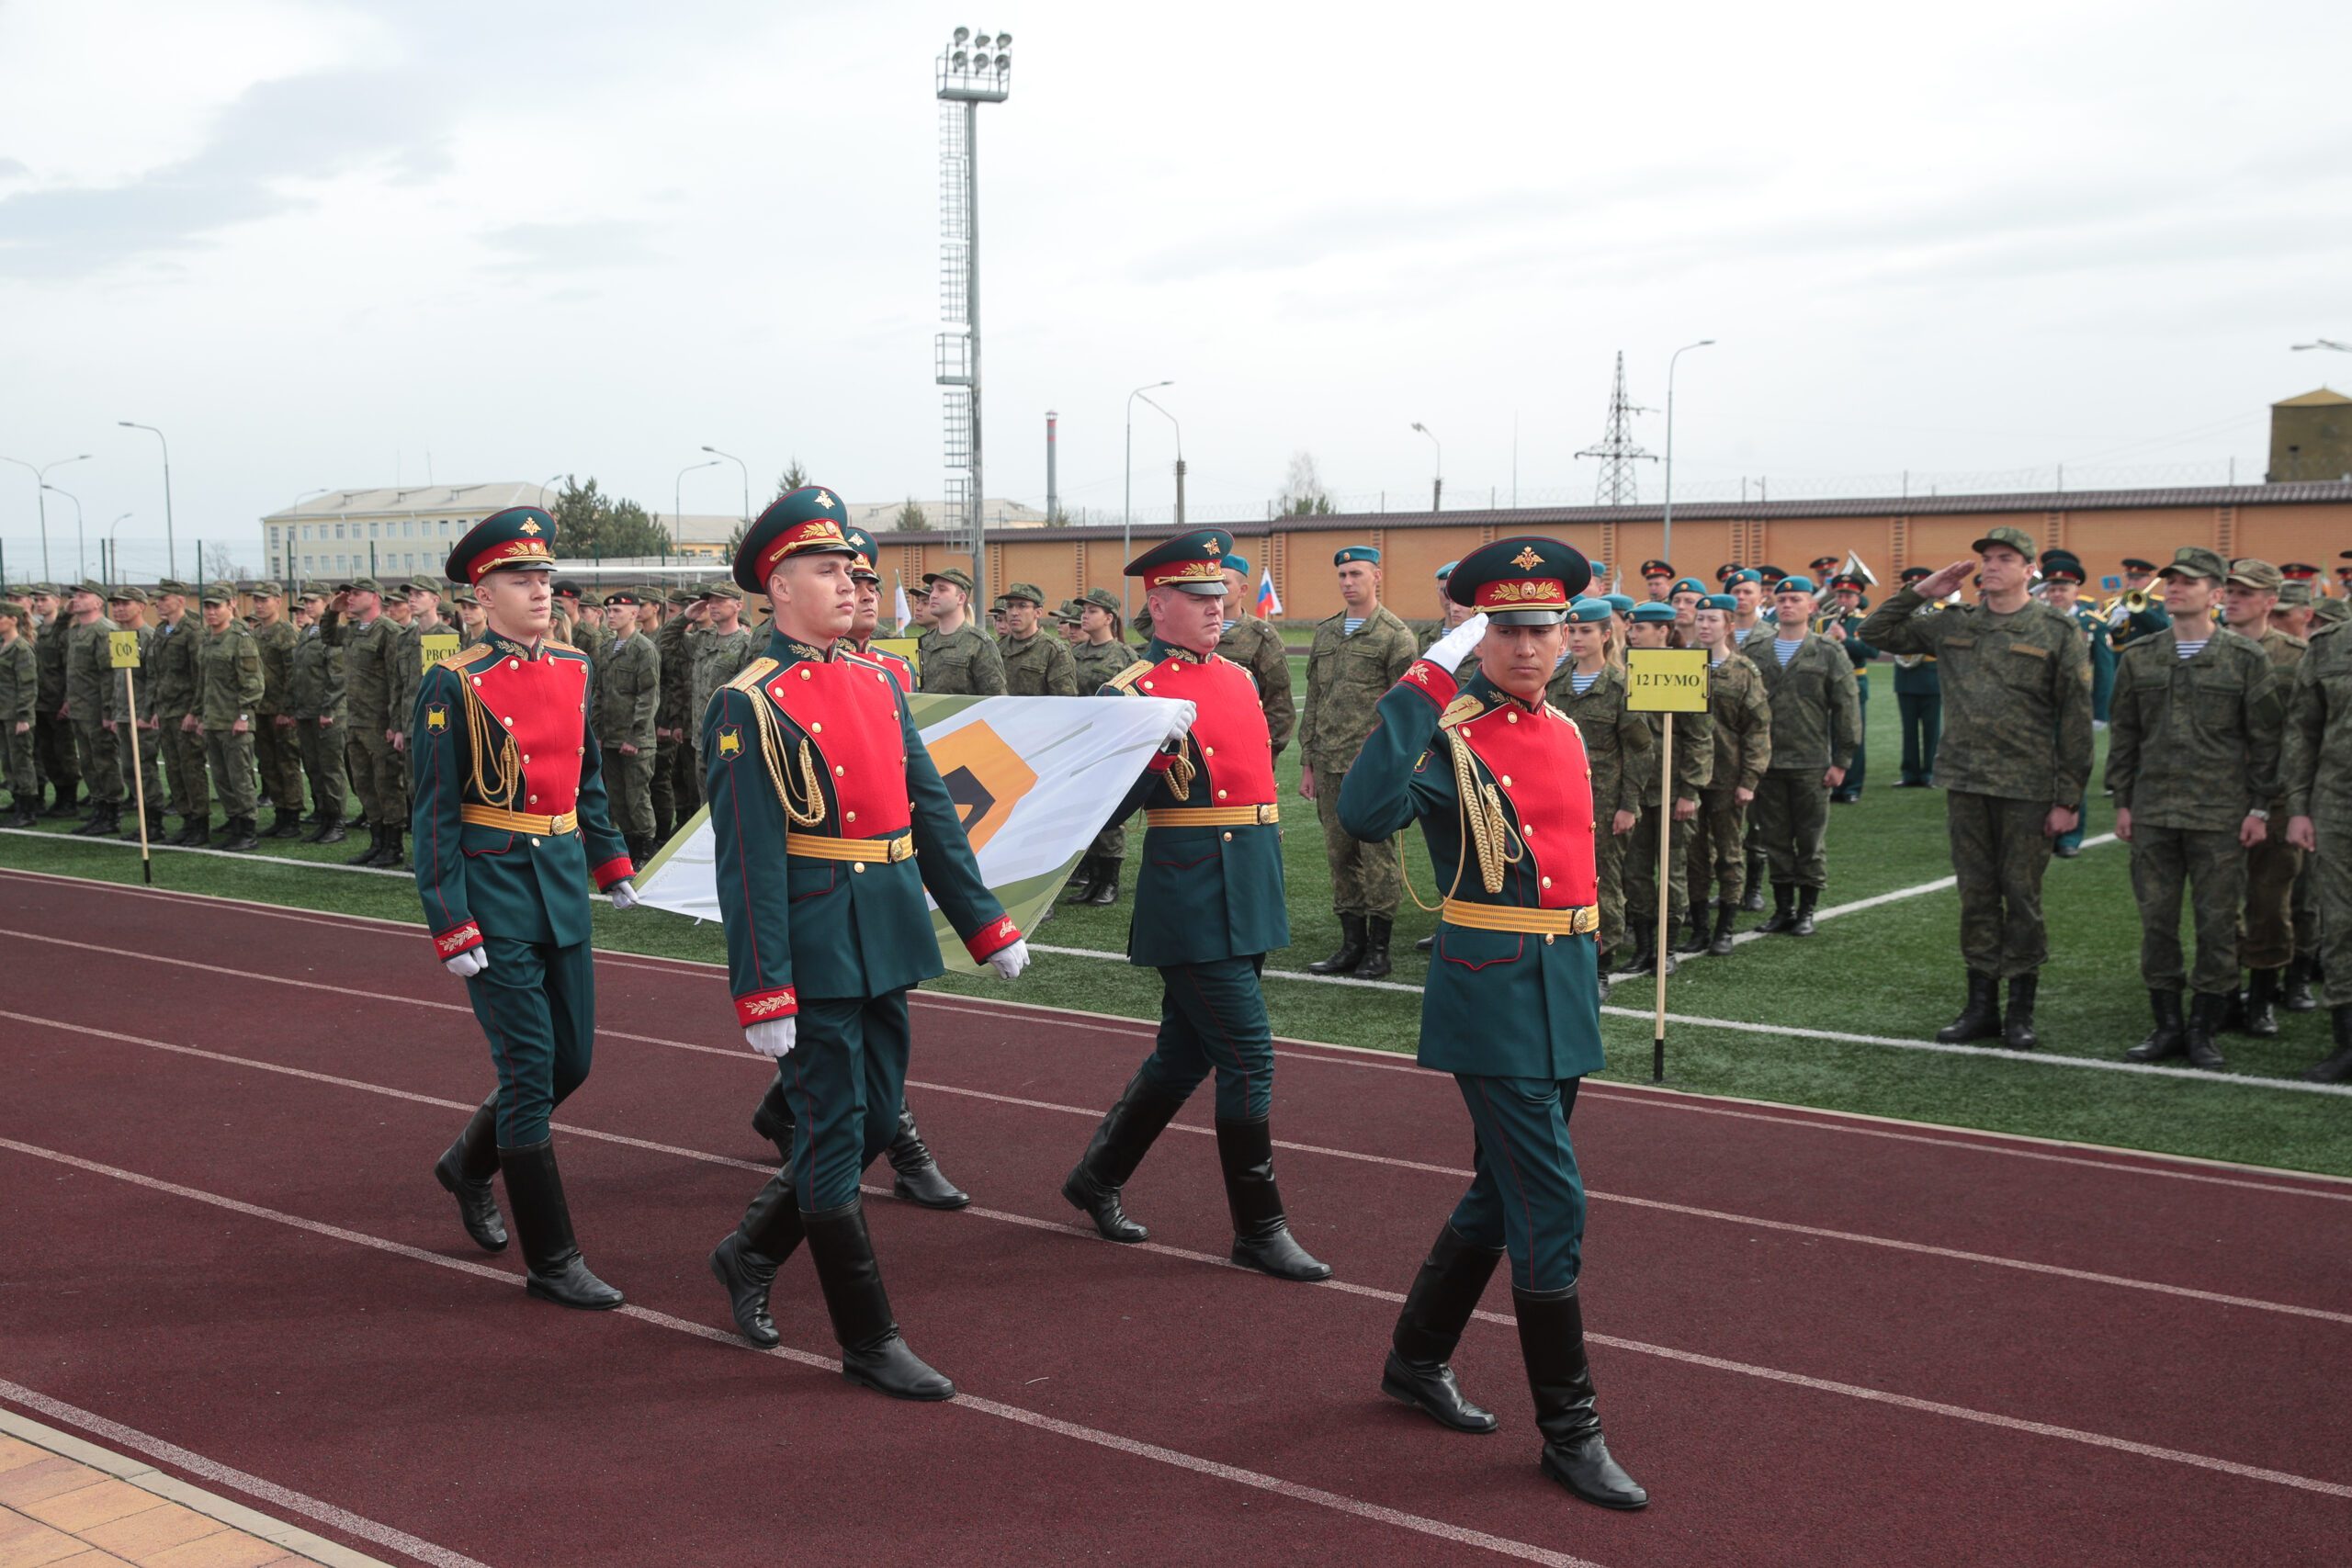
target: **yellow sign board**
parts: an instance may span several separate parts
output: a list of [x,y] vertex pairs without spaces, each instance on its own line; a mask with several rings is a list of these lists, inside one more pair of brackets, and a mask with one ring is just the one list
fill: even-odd
[[1627,710],[1640,712],[1683,713],[1705,712],[1708,706],[1708,654],[1704,649],[1635,649],[1627,650]]
[[919,639],[914,637],[898,638],[876,638],[872,644],[874,648],[892,652],[905,659],[920,674]]
[[442,660],[455,655],[459,649],[460,637],[455,632],[426,633],[419,638],[423,666],[428,669]]
[[133,631],[116,631],[108,634],[110,667],[119,670],[139,668],[141,663],[137,633]]

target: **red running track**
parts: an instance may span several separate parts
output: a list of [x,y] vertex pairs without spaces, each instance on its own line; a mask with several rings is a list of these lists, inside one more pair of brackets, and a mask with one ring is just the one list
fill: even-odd
[[1148,1047],[1142,1025],[1042,1010],[921,997],[912,1098],[947,1171],[978,1201],[959,1215],[873,1203],[877,1248],[910,1340],[966,1391],[950,1407],[899,1406],[843,1383],[806,1261],[786,1268],[775,1301],[787,1354],[762,1357],[734,1340],[703,1260],[773,1160],[745,1125],[766,1067],[741,1048],[717,970],[616,954],[601,962],[598,1070],[560,1116],[576,1216],[593,1263],[630,1295],[629,1314],[572,1315],[522,1298],[515,1258],[471,1250],[427,1168],[490,1076],[476,1026],[414,928],[5,872],[0,932],[0,1378],[492,1564],[844,1559],[924,1561],[1580,1561],[1617,1568],[1676,1562],[2340,1562],[2352,1530],[2352,1426],[2332,1373],[2352,1339],[2352,1184],[1594,1084],[1575,1122],[1592,1200],[1587,1313],[1611,1445],[1657,1499],[1643,1516],[1605,1515],[1543,1482],[1502,1283],[1457,1359],[1465,1385],[1505,1418],[1498,1437],[1453,1436],[1374,1392],[1396,1297],[1466,1177],[1467,1126],[1452,1083],[1391,1057],[1285,1043],[1275,1109],[1285,1193],[1304,1241],[1340,1270],[1335,1286],[1302,1289],[1233,1270],[1204,1094],[1128,1190],[1153,1243],[1116,1248],[1081,1233],[1057,1189],[1098,1114]]

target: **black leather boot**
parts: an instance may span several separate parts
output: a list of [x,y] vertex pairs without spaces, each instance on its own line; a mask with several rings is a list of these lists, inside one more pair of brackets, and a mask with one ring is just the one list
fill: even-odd
[[191,816],[185,818],[182,830],[171,840],[176,846],[197,848],[204,847],[209,836],[209,818],[205,816]]
[[490,1181],[500,1167],[496,1135],[496,1095],[495,1091],[479,1107],[456,1140],[437,1161],[433,1170],[438,1183],[456,1199],[462,1225],[475,1243],[487,1252],[501,1252],[510,1241]]
[[2334,1049],[2331,1055],[2301,1074],[2304,1080],[2324,1083],[2352,1083],[2352,1005],[2333,1007],[2330,1010]]
[[1504,1249],[1478,1247],[1464,1238],[1449,1223],[1441,1232],[1409,1289],[1393,1335],[1381,1382],[1383,1393],[1420,1409],[1444,1427],[1475,1434],[1493,1433],[1499,1426],[1494,1415],[1470,1402],[1463,1393],[1449,1361]]
[[2243,998],[2241,1018],[2238,1032],[2251,1038],[2268,1039],[2277,1037],[2278,1030],[2275,1006],[2280,988],[2281,971],[2274,968],[2250,970],[2247,987]]
[[1122,860],[1102,855],[1096,860],[1096,879],[1084,893],[1081,902],[1093,907],[1108,907],[1117,904],[1119,897]]
[[2007,1008],[2001,1023],[2001,1037],[2004,1044],[2011,1050],[2029,1051],[2038,1048],[2039,1041],[2034,1026],[2034,1012],[2038,984],[2038,972],[2014,976],[2009,980]]
[[2004,1030],[1997,1000],[1997,977],[1971,970],[1967,976],[1967,998],[1960,1014],[1949,1024],[1937,1032],[1933,1039],[1941,1043],[1964,1043],[1999,1036]]
[[1646,1506],[1648,1495],[1611,1456],[1601,1432],[1585,1346],[1577,1287],[1541,1292],[1513,1289],[1513,1300],[1522,1353],[1536,1411],[1536,1423],[1544,1438],[1540,1463],[1544,1472],[1583,1499],[1611,1509],[1634,1510]]
[[1711,956],[1728,956],[1734,950],[1734,926],[1736,911],[1736,906],[1731,900],[1724,900],[1718,905],[1713,933],[1706,951]]
[[235,852],[246,852],[257,850],[259,845],[254,818],[249,816],[241,816],[230,819],[224,830],[224,840],[220,846],[225,851]]
[[1674,950],[1678,954],[1695,954],[1706,953],[1710,945],[1708,912],[1710,905],[1702,900],[1694,904],[1689,911],[1689,923],[1686,934],[1675,943]]
[[310,830],[302,835],[302,841],[314,844],[324,841],[325,835],[335,819],[328,813],[322,811],[313,815]]
[[740,1332],[752,1343],[763,1348],[775,1346],[780,1338],[769,1311],[770,1292],[778,1269],[803,1240],[803,1222],[789,1179],[780,1171],[757,1193],[736,1231],[721,1241],[710,1256],[709,1266],[720,1284],[729,1293],[733,1319]]
[[607,1310],[622,1305],[623,1294],[600,1280],[585,1266],[574,1235],[551,1140],[518,1148],[499,1147],[498,1157],[514,1213],[514,1225],[527,1269],[526,1290],[530,1295],[565,1306],[586,1310]]
[[1815,933],[1815,914],[1821,890],[1808,886],[1797,888],[1797,904],[1795,916],[1788,933],[1796,937],[1808,937]]
[[1324,960],[1310,962],[1306,967],[1310,973],[1325,975],[1352,972],[1363,957],[1365,940],[1365,921],[1363,916],[1342,914],[1339,917],[1343,938],[1339,949]]
[[322,820],[311,841],[324,845],[337,844],[345,841],[346,834],[340,818],[330,815]]
[[275,839],[295,839],[302,836],[302,822],[299,808],[276,807],[274,812],[272,824],[266,836]]
[[756,1135],[773,1144],[777,1152],[779,1166],[788,1166],[791,1159],[796,1119],[785,1091],[782,1069],[780,1065],[752,1117],[752,1127]]
[[2316,965],[2311,956],[2298,953],[2287,966],[2282,983],[2280,1005],[2289,1012],[2309,1012],[2316,1010],[2317,1004],[2311,989]]
[[345,863],[355,866],[372,866],[378,864],[382,858],[386,850],[384,831],[380,826],[369,824],[369,846],[359,854],[349,859]]
[[1093,868],[1097,857],[1090,852],[1080,856],[1065,885],[1067,888],[1082,889],[1091,886],[1093,877]]
[[1392,972],[1390,948],[1393,919],[1372,915],[1365,921],[1364,955],[1351,972],[1354,977],[1366,980],[1385,978]]
[[2125,1060],[2140,1063],[2154,1063],[2186,1054],[2187,1037],[2182,1016],[2181,993],[2174,989],[2149,993],[2155,1027],[2143,1041],[2124,1053]]
[[1270,1120],[1260,1118],[1241,1121],[1217,1120],[1216,1129],[1220,1163],[1235,1233],[1231,1261],[1292,1282],[1315,1282],[1329,1278],[1333,1270],[1301,1248],[1290,1232],[1272,1170]]
[[1435,936],[1433,932],[1416,941],[1414,944],[1415,951],[1425,954],[1433,951]]
[[91,837],[103,837],[119,830],[120,809],[118,804],[99,804],[94,806],[91,817],[83,826],[74,830],[75,836]]
[[404,865],[404,832],[399,826],[387,828],[385,834],[386,850],[377,863],[380,867],[388,869],[402,869]]
[[897,1134],[888,1147],[887,1156],[896,1174],[892,1190],[897,1198],[933,1210],[956,1210],[968,1205],[971,1199],[944,1177],[920,1134],[910,1109],[902,1102]]
[[924,1363],[906,1344],[891,1314],[859,1201],[854,1200],[838,1208],[800,1216],[811,1257],[842,1354],[842,1373],[851,1382],[897,1398],[922,1401],[950,1400],[956,1392],[951,1381]]
[[2201,1069],[2217,1070],[2226,1066],[2226,1060],[2216,1043],[2216,1037],[2228,999],[2227,994],[2195,993],[2191,1002],[2186,1038],[2186,1048],[2191,1066]]
[[1754,930],[1759,934],[1781,934],[1791,931],[1795,924],[1794,907],[1796,889],[1792,884],[1774,884],[1772,888],[1773,897],[1773,913]]
[[1149,1148],[1182,1104],[1184,1100],[1149,1084],[1140,1068],[1099,1125],[1091,1143],[1061,1189],[1066,1201],[1090,1216],[1104,1239],[1124,1243],[1140,1242],[1148,1236],[1147,1228],[1125,1216],[1120,1192]]
[[1620,972],[1631,975],[1645,975],[1653,972],[1657,962],[1654,950],[1655,918],[1629,911],[1627,920],[1633,949],[1628,960]]
[[1761,855],[1748,854],[1744,865],[1746,892],[1741,908],[1747,912],[1761,912],[1765,908],[1764,894],[1769,866],[1769,861]]

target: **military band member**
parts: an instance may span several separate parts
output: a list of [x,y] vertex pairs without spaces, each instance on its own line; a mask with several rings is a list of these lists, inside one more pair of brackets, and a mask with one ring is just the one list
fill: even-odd
[[[2155,1021],[2150,1035],[2124,1054],[2129,1060],[2153,1063],[2186,1054],[2194,1066],[2211,1069],[2226,1065],[2214,1039],[2239,981],[2238,926],[2245,900],[2246,852],[2267,837],[2271,802],[2278,796],[2283,706],[2276,676],[2263,649],[2213,622],[2228,565],[2215,550],[2184,546],[2162,574],[2167,629],[2132,640],[2119,660],[2106,777],[2116,808],[2116,837],[2131,846],[2132,881],[2143,925],[2141,967]],[[2179,929],[2184,892],[2188,890],[2198,941],[2195,965],[2186,975]],[[2183,984],[2194,989],[2188,1018],[2182,1021]]]
[[2313,879],[2319,911],[2316,967],[2324,981],[2323,996],[2330,1015],[2332,1051],[2302,1077],[2322,1083],[2352,1083],[2352,635],[2339,620],[2316,626],[2305,657],[2296,668],[2285,735],[2283,767],[2290,841],[2308,856],[2307,874]]
[[997,639],[969,618],[969,599],[975,586],[968,573],[954,568],[924,575],[930,625],[917,644],[925,692],[947,694],[1001,695],[1008,692],[1004,665]]
[[37,770],[53,789],[54,799],[44,815],[56,819],[75,816],[80,778],[72,720],[66,716],[70,614],[56,585],[41,583],[33,585],[26,593],[40,682],[33,736]]
[[1072,696],[1079,694],[1074,666],[1068,645],[1061,637],[1046,634],[1043,625],[1044,601],[1043,592],[1031,583],[1016,582],[1009,585],[1002,599],[1006,606],[1006,632],[1000,648],[1008,694]]
[[198,713],[209,777],[226,816],[218,847],[241,852],[257,848],[258,781],[253,742],[265,686],[260,651],[251,629],[236,614],[236,594],[232,584],[219,581],[203,591],[201,607],[205,631],[198,656]]
[[1804,576],[1781,578],[1775,588],[1777,614],[1770,638],[1748,646],[1751,657],[1762,674],[1773,715],[1771,762],[1750,814],[1768,863],[1773,891],[1774,913],[1756,930],[1765,934],[1812,935],[1814,911],[1826,884],[1826,837],[1828,794],[1841,785],[1860,732],[1855,667],[1838,646],[1810,630],[1815,609],[1815,583]]
[[859,1175],[898,1128],[910,1043],[907,990],[943,971],[923,893],[927,888],[973,955],[1009,980],[1027,964],[1026,942],[982,882],[956,811],[889,673],[839,649],[855,617],[854,551],[841,525],[842,502],[814,485],[779,497],[748,530],[732,563],[737,584],[769,599],[775,614],[766,650],[715,694],[704,725],[706,779],[736,1019],[754,1052],[781,1061],[796,1118],[791,1157],[710,1257],[740,1329],[758,1345],[777,1341],[766,1303],[776,1269],[805,1237],[851,1381],[899,1398],[950,1399],[954,1383],[921,1361],[898,1332],[878,1272],[859,1196]]
[[[1673,801],[1668,823],[1659,821],[1659,791],[1654,785],[1645,793],[1640,818],[1626,843],[1624,874],[1628,922],[1633,943],[1632,971],[1647,974],[1662,964],[1670,975],[1674,970],[1673,931],[1685,919],[1690,895],[1687,878],[1692,825],[1700,810],[1702,795],[1713,777],[1714,746],[1710,713],[1679,714],[1673,758]],[[1675,612],[1669,603],[1653,601],[1636,605],[1628,635],[1630,648],[1657,649],[1668,647],[1675,629]],[[1665,897],[1668,924],[1667,950],[1657,950],[1659,897]],[[1656,740],[1663,738],[1665,714],[1642,714]],[[1658,856],[1661,834],[1667,842],[1668,872],[1664,892],[1659,887]]]
[[1175,727],[1154,763],[1114,812],[1114,819],[1146,807],[1146,848],[1128,942],[1129,963],[1159,969],[1164,989],[1157,1044],[1101,1124],[1061,1190],[1109,1241],[1142,1242],[1148,1231],[1125,1214],[1122,1190],[1154,1142],[1202,1080],[1215,1071],[1216,1137],[1234,1235],[1231,1261],[1287,1280],[1317,1281],[1331,1274],[1292,1236],[1273,1172],[1270,1116],[1274,1053],[1260,981],[1266,954],[1289,942],[1272,746],[1253,681],[1238,666],[1216,654],[1226,591],[1219,566],[1232,549],[1230,535],[1211,528],[1178,536],[1128,563],[1125,573],[1142,579],[1155,629],[1140,659],[1111,682],[1110,692],[1178,701]]
[[196,720],[198,659],[201,638],[200,615],[190,615],[190,600],[197,591],[184,581],[166,580],[160,584],[156,602],[157,619],[150,665],[140,672],[141,681],[153,683],[158,738],[169,787],[169,811],[181,818],[180,831],[164,841],[187,847],[201,845],[209,833],[210,789]]
[[77,771],[88,793],[90,811],[83,824],[73,830],[74,836],[97,837],[119,831],[123,787],[116,732],[107,721],[114,684],[107,637],[121,628],[106,615],[107,588],[86,580],[73,590],[69,603],[74,623],[66,634],[65,702],[62,711],[73,727]]
[[290,712],[317,820],[304,841],[324,844],[345,842],[344,821],[350,792],[345,762],[345,701],[343,650],[326,641],[322,626],[330,595],[314,588],[302,595],[311,621],[301,628],[290,661]]
[[[1102,694],[1112,680],[1136,660],[1132,648],[1124,640],[1120,597],[1106,589],[1095,588],[1081,595],[1078,639],[1071,651],[1080,693]],[[1078,889],[1071,902],[1108,908],[1118,901],[1126,840],[1125,818],[1115,817],[1100,831],[1072,874],[1070,885]],[[1288,713],[1288,692],[1285,684],[1284,713]]]
[[1374,722],[1377,702],[1419,654],[1411,628],[1380,603],[1380,551],[1367,545],[1340,549],[1333,558],[1344,609],[1317,625],[1307,663],[1307,692],[1299,728],[1302,794],[1316,802],[1332,881],[1332,909],[1343,934],[1338,951],[1307,965],[1310,972],[1380,979],[1391,972],[1389,947],[1394,918],[1403,897],[1402,859],[1396,844],[1353,839],[1339,823],[1337,805],[1346,772]]
[[[1941,731],[1941,702],[1939,672],[1932,655],[1895,654],[1894,685],[1902,735],[1900,775],[1894,788],[1928,788]],[[1913,566],[1902,570],[1901,585],[1912,587],[1933,573],[1929,567]],[[1940,601],[1920,604],[1914,615],[1935,614],[1943,607]]]
[[[2249,973],[2240,1007],[2233,1010],[2232,1028],[2253,1038],[2275,1038],[2278,1032],[2276,1008],[2282,997],[2286,972],[2296,955],[2296,888],[2305,855],[2282,830],[2288,819],[2283,784],[2279,797],[2266,802],[2274,827],[2246,857],[2246,901],[2242,923],[2240,962]],[[2223,590],[2222,620],[2229,629],[2262,649],[2276,673],[2282,709],[2290,699],[2297,668],[2305,655],[2309,642],[2273,626],[2270,618],[2285,580],[2279,569],[2252,557],[2233,560]]]
[[[1579,1299],[1585,1193],[1568,1127],[1581,1077],[1604,1066],[1597,1011],[1595,807],[1579,728],[1544,699],[1563,644],[1562,615],[1591,573],[1578,552],[1551,538],[1514,536],[1480,547],[1461,561],[1448,591],[1486,612],[1440,640],[1381,703],[1381,719],[1343,787],[1342,813],[1351,831],[1392,834],[1418,819],[1445,897],[1420,1019],[1419,1064],[1455,1075],[1476,1134],[1473,1179],[1415,1277],[1393,1334],[1381,1388],[1457,1431],[1491,1433],[1499,1423],[1463,1393],[1449,1362],[1499,1257],[1508,1254],[1521,1346],[1543,1442],[1541,1469],[1579,1497],[1611,1508],[1640,1509],[1649,1498],[1609,1453],[1596,1410]],[[1479,671],[1458,687],[1452,670],[1474,648]]]
[[2169,615],[2164,606],[2162,589],[2156,585],[2157,569],[2153,563],[2137,558],[2124,558],[2120,564],[2124,591],[2101,609],[2109,621],[2109,638],[2112,649],[2120,654],[2132,640],[2154,637],[2169,625]]
[[1654,602],[1669,602],[1676,573],[1670,562],[1661,559],[1650,559],[1643,563],[1641,572],[1648,600]]
[[1566,611],[1563,657],[1547,686],[1547,700],[1577,723],[1587,756],[1595,810],[1598,940],[1604,997],[1611,956],[1628,953],[1623,874],[1623,850],[1640,817],[1645,794],[1653,780],[1652,733],[1645,716],[1626,709],[1627,689],[1622,666],[1611,657],[1613,613],[1603,599],[1576,598]]
[[[1250,671],[1256,682],[1275,756],[1288,745],[1295,727],[1295,704],[1287,649],[1278,628],[1251,612],[1250,596],[1250,561],[1237,553],[1227,558],[1221,570],[1226,588],[1224,628],[1216,649],[1219,656]],[[1094,689],[1081,682],[1081,692]]]
[[531,1295],[571,1307],[598,1311],[621,1305],[622,1294],[588,1269],[576,1241],[548,1125],[554,1110],[589,1076],[595,1027],[588,889],[591,880],[622,910],[635,906],[632,861],[609,819],[601,747],[587,716],[595,697],[590,657],[551,638],[554,518],[536,506],[503,510],[470,528],[448,554],[447,575],[471,584],[487,613],[488,641],[437,662],[422,675],[403,750],[413,773],[414,879],[438,959],[463,981],[496,1066],[499,1085],[434,1167],[436,1180],[456,1198],[463,1226],[479,1246],[495,1252],[508,1243],[489,1178],[503,1171]]
[[[2039,971],[2049,954],[2041,889],[2055,837],[2077,825],[2092,759],[2089,665],[2086,637],[2070,616],[2030,595],[2035,543],[2020,530],[2003,525],[1975,542],[1976,560],[1961,559],[1892,595],[1863,625],[1863,637],[1889,651],[1935,656],[1951,722],[1934,779],[1946,792],[1949,836],[1960,901],[1960,942],[1967,976],[1963,1010],[1935,1037],[1946,1044],[1998,1037],[2009,1049],[2032,1049]],[[1982,576],[1979,602],[1922,615],[1918,610],[1959,588],[1973,571]],[[1998,986],[2008,982],[2007,1012],[2000,1007]]]
[[34,761],[32,738],[38,706],[39,682],[38,660],[30,636],[31,612],[20,602],[0,596],[0,782],[11,791],[7,815],[1,826],[17,830],[35,827],[41,791]]
[[[1708,689],[1713,758],[1709,784],[1702,790],[1690,848],[1690,935],[1682,951],[1723,956],[1732,952],[1735,922],[1744,893],[1746,815],[1770,761],[1770,711],[1760,671],[1730,643],[1729,620],[1736,603],[1724,593],[1703,596],[1692,615],[1696,643],[1710,658]],[[1711,891],[1714,896],[1712,931],[1708,930]]]

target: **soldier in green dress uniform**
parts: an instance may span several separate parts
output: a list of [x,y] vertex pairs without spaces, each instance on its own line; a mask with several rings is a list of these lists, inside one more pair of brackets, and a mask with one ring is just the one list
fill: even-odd
[[[1900,773],[1894,788],[1928,788],[1941,730],[1941,704],[1939,676],[1932,655],[1899,654],[1895,656],[1893,680],[1902,736]],[[1931,575],[1932,569],[1923,566],[1905,567],[1900,577],[1901,585],[1911,586]],[[1943,607],[1940,601],[1921,605],[1914,614],[1935,614]]]
[[[1415,1276],[1394,1331],[1381,1388],[1459,1432],[1492,1433],[1498,1419],[1465,1397],[1449,1363],[1498,1258],[1508,1254],[1522,1356],[1542,1437],[1541,1469],[1577,1496],[1610,1508],[1640,1509],[1649,1497],[1611,1457],[1601,1431],[1586,1350],[1579,1292],[1586,1197],[1568,1127],[1581,1077],[1604,1066],[1598,1019],[1596,811],[1580,728],[1544,697],[1565,643],[1561,621],[1591,572],[1581,554],[1553,538],[1514,536],[1480,547],[1461,561],[1448,592],[1485,613],[1442,638],[1380,704],[1380,720],[1346,780],[1340,807],[1350,830],[1374,838],[1419,821],[1445,897],[1422,1007],[1419,1062],[1455,1076],[1476,1134],[1473,1179]],[[1458,685],[1452,671],[1475,648],[1479,670]]]
[[218,847],[241,852],[257,848],[258,777],[254,762],[254,739],[264,687],[261,655],[252,630],[237,615],[234,585],[220,581],[203,591],[201,610],[206,630],[199,650],[198,711],[209,776],[226,816]]
[[[1081,595],[1078,638],[1071,649],[1078,687],[1082,694],[1099,694],[1136,659],[1123,637],[1120,596],[1097,587]],[[1106,908],[1118,902],[1126,840],[1125,818],[1114,818],[1097,835],[1073,872],[1069,884],[1078,890],[1070,901]]]
[[[2071,551],[2053,549],[2042,552],[2042,603],[2072,622],[2085,639],[2091,674],[2093,732],[2103,727],[2107,711],[2105,686],[2111,686],[2115,653],[2107,635],[2107,627],[2095,610],[2080,598],[2080,591],[2087,570]],[[2076,803],[2074,827],[2054,838],[2052,852],[2057,858],[2073,859],[2080,852],[2086,829],[2088,772],[2086,768],[2084,798]]]
[[1214,652],[1223,624],[1223,560],[1233,549],[1229,534],[1211,528],[1176,536],[1128,563],[1125,573],[1141,579],[1156,629],[1141,658],[1111,682],[1106,691],[1179,703],[1164,748],[1112,815],[1146,809],[1145,850],[1128,942],[1129,963],[1159,969],[1164,987],[1156,1046],[1106,1116],[1061,1190],[1112,1242],[1142,1242],[1148,1231],[1125,1214],[1122,1190],[1158,1136],[1205,1077],[1216,1075],[1216,1135],[1233,1233],[1231,1261],[1288,1280],[1320,1281],[1331,1273],[1292,1236],[1274,1176],[1270,1116],[1274,1053],[1260,980],[1266,954],[1289,942],[1272,751],[1255,683],[1243,670]]

